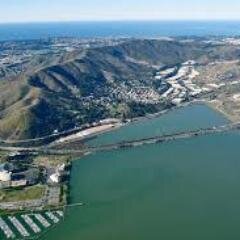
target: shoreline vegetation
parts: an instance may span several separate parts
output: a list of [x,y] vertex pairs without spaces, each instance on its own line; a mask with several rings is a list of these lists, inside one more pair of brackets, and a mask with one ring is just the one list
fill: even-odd
[[222,115],[232,123],[236,122],[237,121],[223,110],[211,102],[213,101],[198,100],[194,100],[196,101],[186,102],[177,106],[174,106],[170,108],[166,109],[163,110],[153,114],[147,114],[144,116],[138,117],[131,119],[129,119],[125,122],[119,122],[114,124],[110,124],[97,127],[93,127],[76,133],[60,139],[54,142],[53,144],[68,143],[72,141],[83,141],[83,144],[89,139],[97,137],[108,132],[111,132],[135,122],[139,122],[160,117],[173,111],[184,108],[188,106],[194,105],[196,104],[205,105],[209,107],[213,110],[221,114]]
[[[21,86],[20,103],[19,120],[10,108],[10,114],[5,114],[6,118],[0,127],[3,133],[0,142],[0,153],[4,152],[1,161],[11,159],[11,154],[16,155],[15,163],[19,161],[18,155],[24,155],[23,163],[42,171],[40,176],[32,186],[26,185],[19,189],[0,189],[0,209],[4,209],[4,213],[13,213],[25,211],[40,211],[48,209],[66,208],[71,205],[70,194],[71,163],[75,160],[96,152],[135,147],[147,144],[152,144],[226,131],[237,125],[240,121],[223,106],[225,96],[220,94],[226,93],[236,86],[237,80],[229,83],[217,83],[211,79],[212,73],[220,71],[217,61],[224,65],[231,66],[239,62],[224,61],[225,55],[215,59],[203,59],[199,56],[192,55],[176,58],[175,53],[180,51],[187,52],[192,45],[181,42],[181,47],[173,41],[139,41],[135,40],[123,44],[116,42],[116,52],[114,46],[107,46],[112,51],[102,51],[101,47],[90,49],[88,55],[95,65],[89,65],[86,56],[81,56],[81,61],[72,61],[72,57],[69,65],[58,64],[54,67],[50,67],[45,71],[38,71],[29,78],[26,85]],[[204,129],[190,130],[184,130],[171,134],[140,137],[134,140],[121,140],[117,143],[103,144],[99,146],[88,146],[87,141],[98,137],[103,134],[122,128],[135,123],[160,117],[173,111],[195,104],[203,104],[224,116],[230,121],[229,125],[217,127],[213,126]],[[21,115],[25,108],[31,109],[41,96],[48,97],[36,107],[38,114],[35,119]],[[154,59],[147,53],[161,51],[174,52],[165,60],[158,56]],[[136,46],[143,50],[139,59],[132,50]],[[61,80],[64,89],[57,89],[47,92]],[[192,51],[199,50],[203,43],[197,41]],[[2,98],[2,112],[7,109],[5,98]],[[69,76],[78,86],[69,86]],[[212,51],[221,52],[223,47],[215,49],[213,40]],[[33,189],[39,183],[47,189]],[[46,115],[42,113],[47,109],[50,117],[45,119]],[[105,69],[114,60],[115,66]],[[63,164],[68,169],[58,170]],[[99,60],[104,58],[109,60],[103,63]],[[77,72],[71,68],[72,65],[78,68]],[[208,76],[207,82],[200,82]],[[12,131],[12,129],[21,129],[22,131]],[[117,63],[124,63],[124,68]],[[5,135],[6,125],[9,129]],[[124,71],[116,71],[116,69],[124,69]],[[235,51],[231,44],[230,50]],[[197,58],[199,61],[188,60]],[[84,85],[80,79],[85,79]],[[206,54],[204,47],[202,54]],[[83,74],[82,69],[88,71]],[[129,79],[125,83],[122,79]],[[86,91],[83,96],[81,90]],[[18,122],[25,124],[18,126]],[[233,53],[231,58],[236,58]],[[92,90],[92,85],[97,87]],[[226,69],[227,73],[232,69]],[[27,112],[32,116],[32,112]],[[42,130],[46,126],[46,131]],[[238,97],[233,100],[237,101]],[[102,82],[98,82],[100,78]],[[64,175],[64,179],[60,178]]]
[[204,102],[202,101],[196,101],[194,102],[187,102],[180,105],[171,107],[152,114],[146,114],[145,116],[137,117],[130,119],[128,119],[124,122],[120,120],[115,123],[103,125],[86,129],[59,139],[53,142],[50,146],[55,146],[53,145],[61,144],[73,141],[83,141],[84,144],[88,139],[90,139],[96,137],[105,133],[114,131],[115,130],[126,126],[130,124],[135,122],[139,122],[159,117],[169,113],[169,112],[186,107],[187,106],[195,104],[204,104]]
[[[59,137],[55,136],[55,140],[49,143],[44,144],[40,144],[39,146],[53,148],[59,145],[60,146],[64,145],[68,143],[75,142],[75,141],[83,144],[83,146],[88,139],[94,138],[105,133],[110,132],[115,130],[126,126],[134,122],[144,121],[150,119],[156,118],[166,114],[177,109],[180,109],[190,105],[199,104],[203,104],[220,113],[232,123],[238,122],[238,119],[233,116],[222,109],[215,101],[211,101],[203,99],[197,99],[192,101],[182,103],[178,105],[170,107],[155,113],[150,113],[143,116],[137,117],[123,121],[119,119],[109,120],[107,119],[102,121],[106,121],[107,123],[95,123],[95,126],[89,127],[82,130],[73,129],[68,131],[70,134],[64,133],[58,133]],[[25,144],[20,144],[25,141],[29,141],[28,146],[32,141],[36,141],[36,139],[27,139],[29,140],[16,141],[17,149],[19,142],[19,147],[23,146],[24,149]],[[12,146],[15,147],[14,141],[10,141],[12,142],[8,142],[10,147]],[[44,137],[48,139],[48,136]],[[64,134],[64,136],[60,135]]]
[[[146,116],[135,118],[125,122],[126,123],[120,122],[116,122],[113,124],[107,124],[100,127],[96,126],[88,130],[84,130],[84,135],[80,130],[80,133],[76,133],[76,135],[69,135],[66,139],[62,139],[59,143],[63,144],[67,143],[64,141],[75,141],[80,139],[82,141],[86,140],[93,137],[97,137],[107,132],[116,130],[117,129],[123,127],[127,125],[135,122],[146,121],[150,119],[157,118],[177,109],[181,109],[190,105],[200,104],[206,105],[210,107],[214,110],[222,114],[222,112],[218,111],[213,106],[209,106],[206,101],[198,100],[190,102],[182,103],[181,105],[175,106],[153,114],[147,114]],[[0,215],[5,216],[8,214],[12,215],[16,214],[20,214],[26,213],[30,211],[38,211],[55,210],[62,209],[65,213],[65,211],[68,206],[71,207],[70,195],[71,189],[70,183],[71,173],[71,169],[69,169],[69,177],[66,182],[60,184],[61,191],[60,189],[59,203],[56,205],[52,205],[52,206],[48,204],[43,207],[39,208],[29,206],[22,209],[9,209],[5,208],[0,211]],[[87,155],[92,153],[91,151],[87,152],[81,155],[77,154],[78,155],[71,154],[63,156],[61,162],[66,162],[71,166],[72,161],[79,160],[83,157]],[[51,164],[56,164],[56,159],[61,159],[61,155],[51,157],[55,160],[50,161],[51,155],[46,155],[42,157],[38,155],[37,160],[38,164],[45,165],[46,163]],[[149,140],[149,143],[154,144],[162,141],[163,140]],[[83,202],[75,205],[78,206],[84,206]],[[134,146],[140,146],[137,142]],[[17,203],[17,201],[14,202]]]

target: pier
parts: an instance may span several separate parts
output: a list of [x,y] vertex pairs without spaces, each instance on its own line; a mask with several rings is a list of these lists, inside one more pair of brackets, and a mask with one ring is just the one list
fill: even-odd
[[59,221],[58,217],[57,217],[51,212],[46,212],[46,214],[54,223],[58,223]]
[[24,220],[29,226],[33,231],[35,233],[40,233],[41,231],[41,230],[38,226],[31,218],[29,215],[21,215],[21,216]]
[[41,215],[43,214],[34,214],[34,215],[39,222],[46,228],[50,227],[51,225],[46,219],[46,218]]
[[64,217],[64,215],[63,211],[58,210],[58,211],[55,212],[61,217]]
[[0,217],[0,240],[1,238],[1,233],[6,237],[2,239],[17,239],[20,234],[21,236],[20,240],[21,239],[38,239],[38,237],[42,235],[40,234],[45,234],[47,230],[48,231],[58,223],[64,218],[64,213],[62,210],[58,210],[52,211],[48,210],[50,211],[46,211],[39,213],[24,213],[14,216],[10,215],[8,216],[4,216]]
[[12,239],[15,238],[15,234],[13,232],[3,219],[0,217],[0,228],[4,233],[7,239],[11,239],[10,238]]
[[23,237],[29,237],[30,235],[29,233],[25,228],[16,217],[9,216],[8,218],[18,231]]

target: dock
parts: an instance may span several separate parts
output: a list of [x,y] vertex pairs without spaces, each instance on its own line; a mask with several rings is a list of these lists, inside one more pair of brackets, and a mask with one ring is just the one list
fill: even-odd
[[14,226],[23,237],[29,237],[30,235],[28,231],[26,229],[20,222],[16,217],[9,216],[8,218]]
[[11,238],[11,239],[15,238],[15,234],[13,232],[3,219],[0,217],[0,228],[3,232],[8,240],[9,239]]
[[40,233],[41,231],[41,230],[38,226],[32,219],[29,215],[21,215],[21,216],[27,225],[32,229],[34,233]]
[[55,216],[52,212],[46,212],[46,214],[54,223],[58,223],[59,222],[59,218]]
[[43,234],[50,229],[60,222],[64,217],[64,212],[61,210],[53,210],[51,211],[50,210],[46,211],[33,213],[24,213],[14,216],[10,215],[8,216],[4,216],[0,217],[0,238],[1,240],[4,235],[3,239],[19,239],[19,236],[21,236],[20,239],[36,239],[42,234]]
[[51,225],[47,220],[46,218],[41,215],[43,214],[34,214],[34,215],[39,222],[46,228],[50,227]]
[[61,217],[64,217],[64,215],[63,211],[58,210],[58,211],[55,212]]

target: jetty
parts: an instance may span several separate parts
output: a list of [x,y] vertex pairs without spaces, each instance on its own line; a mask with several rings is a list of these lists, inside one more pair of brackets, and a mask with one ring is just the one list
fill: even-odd
[[182,139],[186,139],[195,137],[207,135],[218,134],[228,132],[234,130],[240,130],[240,124],[239,122],[237,123],[232,123],[220,126],[216,126],[207,128],[203,128],[196,130],[186,131],[188,130],[175,133],[168,134],[138,139],[134,140],[124,141],[118,143],[103,145],[98,146],[94,147],[88,146],[86,151],[89,152],[109,151],[110,150],[125,148],[129,148],[144,145],[146,144],[161,143],[178,140]]
[[169,141],[175,141],[175,140],[191,138],[201,136],[215,134],[219,133],[223,133],[234,130],[240,130],[240,122],[235,123],[230,123],[225,125],[219,126],[215,126],[207,128],[203,128],[195,130],[187,130],[179,132],[168,134],[161,135],[145,138],[136,139],[132,140],[117,142],[119,143],[108,144],[97,146],[88,146],[85,141],[80,143],[84,143],[84,147],[79,149],[73,149],[70,147],[64,147],[63,145],[61,149],[52,148],[51,144],[38,147],[13,147],[5,146],[0,144],[0,150],[9,151],[17,151],[21,152],[22,151],[30,153],[55,154],[65,155],[72,154],[84,154],[88,153],[95,152],[107,151],[117,149],[134,147],[147,144],[158,143],[163,143]]

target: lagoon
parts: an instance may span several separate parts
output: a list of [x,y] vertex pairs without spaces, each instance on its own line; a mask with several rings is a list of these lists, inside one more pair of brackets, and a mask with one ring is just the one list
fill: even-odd
[[[154,144],[128,149],[105,152],[89,155],[73,163],[71,179],[71,203],[82,201],[87,205],[80,207],[68,209],[64,221],[46,235],[43,239],[50,240],[63,240],[67,239],[76,240],[82,239],[87,240],[141,240],[154,239],[175,240],[179,239],[190,240],[213,240],[240,239],[239,229],[240,211],[240,190],[239,186],[240,178],[240,151],[239,147],[240,135],[237,131],[223,134],[218,134],[169,142],[161,144]],[[178,130],[175,126],[183,126],[183,121],[178,120],[186,118],[185,114],[191,117],[191,121],[186,122],[186,126],[208,126],[221,124],[228,120],[221,115],[204,106],[204,111],[200,114],[195,112],[196,108],[192,107],[181,110],[173,117],[164,116],[165,127],[165,132],[169,127],[169,131]],[[151,123],[148,128],[144,128],[142,132],[151,132]]]
[[207,106],[203,104],[192,104],[184,107],[178,108],[171,110],[166,114],[164,114],[159,117],[145,118],[141,120],[131,123],[122,127],[122,128],[99,135],[95,138],[87,142],[89,146],[96,146],[114,143],[151,137],[167,134],[176,133],[180,131],[197,130],[201,128],[205,128],[227,124],[229,121],[223,117],[220,113],[214,111]]

